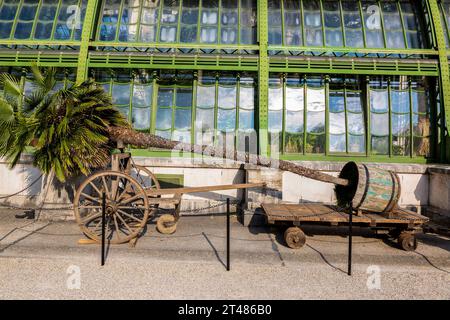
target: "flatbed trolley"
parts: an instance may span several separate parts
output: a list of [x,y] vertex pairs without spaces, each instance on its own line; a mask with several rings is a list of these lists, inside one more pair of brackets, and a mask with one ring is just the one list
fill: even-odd
[[[349,215],[348,211],[342,210],[336,206],[330,205],[311,203],[303,203],[299,204],[263,204],[262,207],[268,224],[285,226],[289,227],[284,231],[284,239],[288,247],[295,249],[301,248],[306,243],[306,236],[300,227],[304,225],[320,225],[337,226],[348,225],[349,221]],[[390,235],[397,239],[400,247],[407,251],[414,251],[417,247],[416,234],[422,232],[422,227],[429,219],[424,216],[409,210],[397,208],[388,213],[379,213],[359,211],[353,211],[352,224],[357,226],[388,230]]]

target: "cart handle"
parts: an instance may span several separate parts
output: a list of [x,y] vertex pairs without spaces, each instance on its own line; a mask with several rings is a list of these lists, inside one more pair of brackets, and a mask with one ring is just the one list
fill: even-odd
[[172,194],[179,194],[192,193],[203,192],[223,190],[238,189],[242,189],[258,187],[264,187],[267,185],[264,183],[245,183],[241,184],[219,185],[210,186],[190,187],[179,188],[157,189],[146,189],[147,196],[154,196]]

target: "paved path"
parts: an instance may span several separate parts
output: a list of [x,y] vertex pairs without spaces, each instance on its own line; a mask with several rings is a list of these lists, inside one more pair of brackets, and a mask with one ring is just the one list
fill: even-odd
[[395,244],[383,237],[375,237],[366,230],[356,229],[358,235],[354,237],[353,276],[346,276],[347,240],[344,229],[326,228],[307,228],[307,244],[301,250],[292,250],[284,246],[283,242],[276,229],[258,228],[247,229],[234,221],[232,227],[232,271],[225,272],[225,220],[223,216],[207,217],[185,217],[181,219],[176,234],[170,236],[158,234],[151,223],[146,235],[138,241],[136,249],[124,245],[110,246],[106,266],[100,267],[99,245],[78,245],[77,240],[83,237],[74,222],[47,223],[13,219],[13,211],[0,211],[0,299],[25,298],[88,299],[92,298],[155,299],[213,299],[217,298],[232,299],[401,299],[450,299],[450,239],[433,234],[421,235],[417,252],[407,252],[397,249]]

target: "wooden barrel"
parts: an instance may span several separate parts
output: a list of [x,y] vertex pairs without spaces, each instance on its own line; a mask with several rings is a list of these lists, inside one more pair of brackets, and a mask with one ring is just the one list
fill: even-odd
[[375,168],[370,168],[363,164],[352,162],[348,162],[343,168],[338,177],[348,179],[350,183],[346,186],[336,185],[336,195],[339,205],[344,205],[352,201],[354,208],[362,210],[380,213],[390,212],[396,207],[400,194],[400,183],[397,174],[391,171]]

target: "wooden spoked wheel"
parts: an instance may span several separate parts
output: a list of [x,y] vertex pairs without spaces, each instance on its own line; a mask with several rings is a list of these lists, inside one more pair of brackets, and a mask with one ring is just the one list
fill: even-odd
[[145,190],[133,177],[124,173],[112,171],[104,171],[92,175],[81,184],[76,193],[74,201],[74,213],[77,222],[84,234],[90,238],[97,241],[101,241],[102,201],[102,195],[104,191],[106,197],[105,206],[106,217],[105,236],[108,241],[113,244],[125,243],[138,236],[146,225],[151,210]]
[[138,181],[141,186],[145,189],[160,189],[160,185],[156,177],[150,170],[143,166],[137,165],[132,165],[130,175]]

